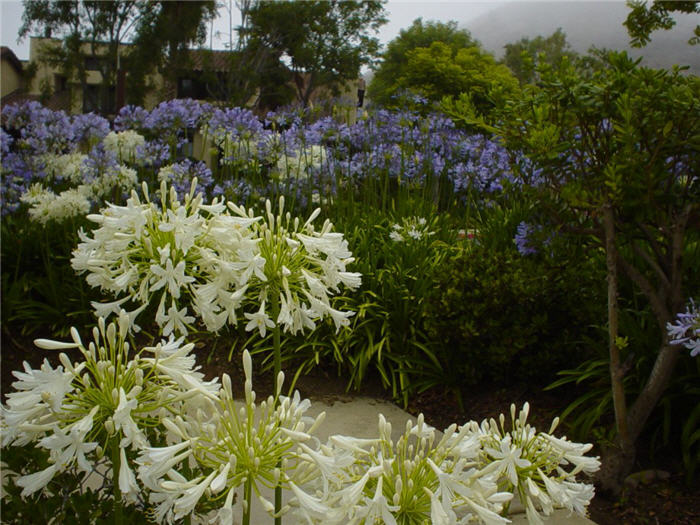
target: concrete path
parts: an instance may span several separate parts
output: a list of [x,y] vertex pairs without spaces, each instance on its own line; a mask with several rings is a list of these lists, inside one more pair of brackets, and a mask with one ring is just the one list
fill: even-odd
[[[360,438],[371,438],[378,436],[378,416],[380,412],[392,426],[392,438],[395,442],[403,432],[408,419],[416,420],[415,418],[392,403],[372,398],[357,397],[353,398],[342,398],[338,401],[311,399],[313,403],[305,415],[315,416],[325,411],[327,416],[315,434],[323,444],[332,435],[336,434],[349,435]],[[554,512],[544,523],[555,525],[596,525],[592,521],[574,514],[570,515],[565,509]],[[254,501],[250,524],[257,525],[273,523],[272,518],[264,512],[259,502],[253,497]],[[521,505],[520,512],[515,508],[516,513],[509,517],[513,524],[524,524],[528,523]],[[288,518],[283,520],[284,524],[295,525]],[[269,500],[273,500],[272,494],[265,495]],[[286,501],[289,497],[288,493],[283,499]],[[240,520],[240,513],[235,519]]]

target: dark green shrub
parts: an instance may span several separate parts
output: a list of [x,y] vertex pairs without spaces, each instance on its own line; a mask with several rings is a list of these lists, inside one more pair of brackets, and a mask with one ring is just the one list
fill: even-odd
[[501,383],[517,381],[541,383],[551,379],[558,370],[582,359],[587,353],[582,341],[591,331],[591,326],[605,304],[603,293],[605,284],[597,256],[555,264],[552,259],[543,255],[521,256],[514,247],[495,250],[480,244],[478,239],[466,240],[444,264],[429,298],[430,306],[426,311],[425,325],[429,336],[440,348],[438,358],[449,375],[445,379],[459,388],[489,381]]

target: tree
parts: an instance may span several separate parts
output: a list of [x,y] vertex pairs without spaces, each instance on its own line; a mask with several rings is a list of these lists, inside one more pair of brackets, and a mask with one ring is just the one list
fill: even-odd
[[[670,344],[666,328],[686,302],[690,289],[699,283],[688,283],[689,248],[700,242],[700,78],[683,75],[679,69],[668,71],[643,68],[624,53],[609,53],[604,68],[585,79],[573,66],[543,72],[539,87],[528,86],[521,100],[513,100],[503,112],[497,130],[511,148],[525,154],[533,161],[541,182],[531,187],[541,206],[561,227],[590,236],[606,254],[608,289],[608,328],[610,371],[617,434],[615,444],[606,454],[601,482],[604,487],[617,492],[625,475],[629,473],[635,457],[635,443],[672,376],[681,348]],[[625,362],[633,358],[633,349],[625,348],[618,326],[620,283],[624,278],[647,300],[658,327],[659,348],[652,369],[638,395],[632,400],[624,389]],[[525,181],[527,172],[520,169]]]
[[408,53],[418,48],[428,48],[435,42],[441,42],[447,45],[454,54],[460,49],[471,47],[478,44],[465,29],[458,29],[456,22],[452,21],[446,23],[429,21],[424,24],[421,18],[417,18],[409,28],[400,31],[399,36],[389,42],[386,51],[382,54],[381,61],[369,86],[367,95],[375,104],[387,106],[391,104],[391,98],[400,89],[397,85],[397,80],[403,76],[408,63]]
[[477,114],[486,114],[502,100],[514,94],[518,89],[518,82],[505,65],[497,64],[493,56],[474,46],[456,49],[443,42],[434,42],[428,47],[419,47],[407,52],[407,59],[402,75],[395,81],[395,86],[398,91],[407,90],[420,95],[431,101],[439,102],[443,97],[457,97],[461,95],[469,100]]
[[[700,1],[654,1],[651,7],[647,7],[647,2],[640,0],[632,0],[627,2],[631,10],[624,24],[631,38],[631,46],[636,47],[642,47],[650,42],[652,32],[659,29],[668,30],[676,25],[671,13],[683,13],[687,14],[700,13]],[[687,42],[692,45],[700,43],[700,23],[694,30],[694,35]]]
[[[153,2],[144,0],[110,1],[85,0],[70,2],[55,0],[24,0],[23,22],[19,33],[22,38],[32,31],[38,31],[47,36],[63,35],[65,46],[46,49],[45,59],[54,64],[60,65],[66,77],[79,79],[85,92],[87,71],[85,61],[89,57],[98,57],[97,64],[102,75],[103,97],[116,85],[117,71],[123,68],[122,60],[128,61],[133,52],[134,58],[129,65],[134,79],[143,78],[149,67],[160,64],[163,59],[171,64],[181,56],[188,43],[203,38],[205,29],[204,23],[217,13],[214,1],[200,2]],[[125,52],[121,45],[133,38],[137,44]]]
[[[337,94],[341,86],[358,77],[361,66],[369,63],[378,49],[378,40],[371,36],[386,21],[382,1],[319,0],[300,2],[285,0],[264,2],[260,1],[250,6],[247,15],[247,27],[241,33],[247,52],[255,56],[264,56],[262,63],[272,67],[273,78],[279,75],[281,63],[287,68],[289,78],[295,87],[297,100],[305,106],[309,105],[313,92],[322,87]],[[265,70],[259,70],[262,79],[266,78]],[[263,91],[269,87],[262,84]]]
[[168,1],[152,2],[152,8],[142,12],[137,21],[132,49],[128,56],[130,91],[131,102],[139,102],[145,93],[145,79],[147,75],[157,69],[170,85],[176,85],[178,76],[191,65],[188,47],[193,44],[204,44],[207,34],[207,23],[217,16],[218,6],[214,0],[193,2],[183,1]]
[[538,36],[533,39],[523,38],[517,42],[505,45],[504,64],[508,66],[522,84],[536,82],[536,66],[541,63],[546,63],[553,67],[559,67],[564,56],[574,59],[579,55],[570,47],[565,34],[560,28],[548,37]]

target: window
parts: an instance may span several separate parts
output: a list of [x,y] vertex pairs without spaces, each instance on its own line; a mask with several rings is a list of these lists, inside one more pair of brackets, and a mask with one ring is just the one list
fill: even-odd
[[93,56],[85,57],[84,63],[86,71],[101,71],[101,65],[102,61],[99,57]]
[[59,93],[63,92],[67,90],[67,79],[64,75],[54,74],[54,92]]
[[83,113],[93,112],[104,115],[109,115],[115,113],[115,89],[113,85],[109,87],[97,85],[87,85],[83,93]]
[[188,77],[182,77],[178,79],[177,90],[177,98],[190,98],[198,100],[204,100],[208,98],[207,88],[206,84],[196,79]]

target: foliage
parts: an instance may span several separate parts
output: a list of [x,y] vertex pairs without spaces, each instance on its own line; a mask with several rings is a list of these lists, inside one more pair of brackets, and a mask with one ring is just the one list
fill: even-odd
[[190,65],[189,45],[204,43],[206,36],[209,22],[217,16],[219,7],[214,0],[194,2],[176,2],[166,1],[150,2],[154,6],[139,14],[131,49],[125,64],[129,72],[128,102],[134,104],[141,103],[147,90],[147,76],[156,70],[173,86],[177,85],[178,75]]
[[537,384],[548,381],[556,371],[588,354],[589,350],[582,343],[590,334],[589,326],[602,314],[601,260],[597,253],[584,255],[583,248],[559,236],[545,248],[540,240],[538,250],[523,256],[518,252],[514,238],[517,224],[533,211],[513,203],[506,207],[493,203],[488,211],[472,217],[466,225],[473,230],[473,236],[457,244],[437,276],[436,284],[428,294],[424,322],[430,338],[440,350],[438,354],[443,370],[443,382],[459,394],[461,388],[492,382],[499,384],[518,382]]
[[[651,6],[647,7],[648,2],[639,0],[631,0],[627,2],[631,10],[624,24],[631,38],[631,46],[636,47],[642,47],[649,43],[651,39],[650,35],[653,31],[661,29],[666,30],[671,29],[676,23],[671,13],[700,13],[700,3],[696,1],[662,1],[654,0]],[[687,42],[692,45],[700,43],[700,24],[694,29],[694,35]]]
[[348,82],[357,79],[361,66],[368,63],[378,47],[377,38],[370,36],[386,21],[381,1],[313,1],[299,2],[279,0],[272,2],[256,2],[247,13],[248,19],[245,37],[246,47],[256,51],[261,47],[275,58],[273,65],[278,61],[286,61],[288,72],[286,78],[294,83],[298,102],[307,108],[314,91],[323,88],[335,93]]
[[468,98],[478,115],[486,114],[495,106],[516,95],[518,90],[518,83],[506,66],[497,63],[492,56],[475,46],[453,50],[446,43],[434,42],[429,47],[413,49],[407,53],[407,62],[403,73],[397,80],[397,88],[411,91],[421,95],[432,101],[438,101],[445,97],[456,97],[462,95]]
[[554,221],[574,231],[585,232],[603,246],[607,255],[608,281],[613,282],[618,267],[646,298],[656,319],[661,344],[654,370],[626,413],[621,379],[625,348],[617,347],[615,291],[610,290],[610,345],[612,374],[621,381],[612,384],[618,393],[615,402],[618,429],[625,453],[632,454],[630,449],[670,380],[678,355],[678,348],[669,345],[664,333],[666,325],[680,309],[693,286],[684,269],[684,257],[697,239],[699,167],[700,86],[697,77],[683,76],[679,70],[657,71],[640,67],[625,54],[609,53],[605,67],[585,79],[571,67],[549,72],[537,88],[528,88],[522,100],[513,102],[503,116],[499,131],[511,147],[524,152],[535,162],[539,184],[532,188]]
[[446,23],[431,21],[423,23],[422,19],[418,17],[409,28],[401,30],[398,37],[389,42],[386,49],[382,54],[381,61],[376,70],[368,89],[368,96],[375,105],[387,107],[393,107],[396,103],[391,99],[398,93],[397,79],[403,76],[406,70],[409,52],[418,48],[429,48],[433,42],[441,42],[449,46],[454,53],[461,49],[475,46],[476,42],[466,30],[457,28],[457,22],[451,21]]
[[[32,31],[38,31],[46,36],[59,35],[64,36],[64,46],[44,46],[44,59],[59,66],[68,79],[77,78],[84,87],[87,76],[85,60],[87,56],[97,56],[102,79],[102,98],[108,113],[114,113],[114,100],[109,101],[109,88],[116,85],[118,69],[128,66],[134,86],[131,96],[141,99],[145,93],[145,77],[162,59],[170,66],[181,60],[188,44],[202,40],[206,30],[206,22],[216,15],[215,2],[152,2],[135,0],[94,2],[90,1],[71,2],[31,0],[24,0],[23,26],[19,30],[20,37],[24,37]],[[130,39],[135,43],[126,50],[122,49],[122,45]]]
[[565,33],[559,28],[549,37],[538,36],[533,39],[525,37],[517,42],[505,45],[504,64],[509,68],[522,84],[536,82],[536,69],[539,64],[544,62],[553,67],[558,67],[563,57],[567,56],[571,59],[576,58],[577,54],[570,46],[566,39]]

